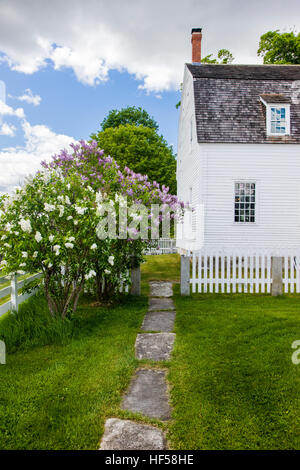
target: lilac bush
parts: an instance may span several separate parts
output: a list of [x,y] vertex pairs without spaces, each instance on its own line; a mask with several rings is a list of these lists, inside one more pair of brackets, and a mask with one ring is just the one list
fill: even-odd
[[[122,284],[129,283],[129,272],[132,267],[139,265],[143,257],[143,251],[149,242],[148,235],[154,226],[158,232],[164,217],[173,219],[181,216],[184,205],[164,187],[155,182],[149,182],[147,176],[137,174],[127,168],[122,172],[113,158],[104,155],[95,142],[88,143],[81,141],[71,145],[72,151],[63,150],[60,154],[53,157],[51,163],[42,162],[43,168],[11,197],[5,196],[0,200],[1,222],[0,236],[1,240],[0,252],[4,273],[22,272],[33,273],[41,271],[43,275],[43,286],[51,315],[59,315],[63,318],[76,309],[79,297],[85,285],[90,287],[94,286],[98,299],[115,296]],[[106,235],[104,227],[111,216],[113,234]]]
[[[97,224],[101,218],[97,206],[97,194],[86,185],[77,174],[71,174],[65,177],[57,170],[46,170],[39,173],[22,187],[11,197],[3,197],[0,203],[1,217],[1,224],[0,237],[2,242],[0,248],[4,273],[35,273],[41,271],[43,275],[43,286],[51,315],[59,314],[64,319],[70,310],[75,311],[79,297],[84,285],[85,281],[95,276],[94,264],[95,254],[102,242],[96,237],[96,230]],[[102,264],[107,270],[110,265],[109,260],[109,254],[102,250]]]
[[[107,241],[107,246],[117,261],[114,269],[110,269],[110,273],[105,273],[101,265],[101,251],[103,246],[98,250],[95,263],[97,293],[99,298],[102,295],[108,296],[115,292],[119,278],[132,267],[137,266],[142,262],[144,249],[152,240],[148,238],[153,227],[157,227],[156,237],[159,233],[159,228],[163,220],[168,218],[172,220],[180,218],[183,212],[184,204],[178,200],[177,196],[170,194],[169,187],[161,186],[156,182],[150,182],[147,176],[136,173],[125,166],[123,173],[115,160],[109,156],[105,156],[103,150],[99,149],[96,141],[89,142],[82,141],[71,145],[72,151],[63,150],[59,154],[54,156],[51,163],[44,162],[43,167],[50,169],[60,169],[65,176],[75,172],[80,175],[80,178],[96,191],[100,191],[104,194],[109,194],[114,201],[114,205],[117,223],[116,230],[116,237]],[[147,237],[142,238],[141,230],[137,228],[130,232],[130,226],[135,216],[138,218],[140,214],[128,213],[126,232],[126,238],[120,236],[121,227],[119,221],[120,203],[125,200],[128,207],[142,207],[149,210],[147,232]],[[150,209],[154,206],[159,207],[161,211],[155,213]],[[101,291],[105,277],[105,292]]]

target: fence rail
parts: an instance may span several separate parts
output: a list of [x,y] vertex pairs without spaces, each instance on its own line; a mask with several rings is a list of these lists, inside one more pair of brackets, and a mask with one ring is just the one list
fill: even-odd
[[[0,317],[6,313],[10,310],[18,311],[19,304],[34,294],[38,290],[36,289],[29,293],[19,294],[19,290],[23,287],[26,282],[30,282],[41,277],[42,276],[41,272],[27,277],[20,280],[21,275],[14,274],[9,276],[1,276],[1,269],[0,271],[0,287],[2,283],[3,284],[10,283],[0,290],[0,300],[6,297],[10,297],[6,302],[0,305]],[[130,285],[125,282],[121,282],[119,288],[119,293],[128,293]],[[102,287],[102,292],[104,292],[105,285],[105,281],[103,278]],[[126,271],[127,277],[130,273]]]
[[177,253],[176,243],[176,239],[165,238],[161,238],[154,241],[153,242],[153,246],[149,247],[145,252],[146,255],[162,254],[166,254]]
[[[201,251],[199,252],[193,252],[191,257],[192,265],[190,279],[193,293],[197,292],[202,293],[210,292],[219,293],[270,293],[272,285],[272,252],[257,252],[253,253],[237,252],[232,253],[224,252],[211,252]],[[286,293],[300,293],[300,252],[287,252],[274,255],[282,259],[282,275],[283,291]]]
[[[0,285],[5,283],[10,282],[10,284],[0,290],[0,299],[10,296],[10,298],[4,303],[0,305],[0,317],[4,314],[10,310],[18,311],[19,304],[28,298],[36,292],[36,290],[29,293],[19,294],[19,290],[24,286],[25,282],[29,282],[41,277],[41,273],[38,273],[21,280],[17,280],[20,278],[20,275],[14,274],[11,276],[1,277],[0,280]],[[1,276],[1,271],[0,275]]]

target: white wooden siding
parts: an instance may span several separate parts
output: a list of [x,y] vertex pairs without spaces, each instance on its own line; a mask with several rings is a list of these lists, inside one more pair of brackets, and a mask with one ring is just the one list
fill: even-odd
[[[295,248],[300,246],[300,149],[298,145],[278,144],[261,145],[249,144],[200,144],[206,156],[207,165],[206,184],[204,199],[205,213],[205,228],[204,239],[205,247],[217,248],[226,247],[246,247],[250,245],[265,248],[270,247]],[[256,181],[256,223],[238,224],[234,223],[234,185],[235,181]]]
[[[177,239],[178,249],[193,250],[202,248],[202,243],[205,248],[215,249],[253,246],[265,248],[300,248],[300,144],[252,144],[198,143],[196,133],[193,79],[189,71],[185,68],[179,121],[177,179],[179,198],[185,202],[189,200],[190,188],[192,188],[192,206],[200,208],[199,213],[203,220],[195,222],[195,216],[185,218],[185,226],[190,225],[190,235],[187,240]],[[235,181],[254,181],[256,185],[256,223],[238,224],[234,223],[234,185]],[[192,121],[192,143],[190,137]],[[204,229],[204,235],[198,232]],[[191,229],[196,226],[196,233]]]

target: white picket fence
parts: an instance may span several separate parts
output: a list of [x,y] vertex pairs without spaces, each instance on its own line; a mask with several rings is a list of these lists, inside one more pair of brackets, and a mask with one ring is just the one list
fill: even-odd
[[[27,279],[18,280],[21,276],[17,274],[13,274],[10,279],[7,275],[6,277],[0,277],[0,285],[5,283],[9,280],[10,284],[0,290],[0,299],[9,296],[9,299],[4,303],[0,305],[0,317],[4,314],[10,310],[18,311],[19,304],[28,298],[36,292],[34,290],[30,293],[18,294],[18,291],[23,287],[25,283],[41,277],[41,273],[38,273],[26,278]],[[1,271],[0,275],[1,276]]]
[[147,255],[162,254],[166,254],[177,253],[176,243],[176,239],[166,238],[160,238],[154,241],[153,242],[153,246],[152,246],[148,248],[147,249],[144,254]]
[[219,252],[198,251],[192,253],[191,258],[192,262],[190,283],[192,287],[192,292],[209,293],[270,293],[272,284],[271,265],[271,260],[272,256],[278,256],[283,258],[283,269],[282,276],[284,293],[300,293],[300,252],[279,252],[264,251],[250,252],[238,252],[230,253],[225,251]]
[[[19,290],[23,287],[25,283],[29,282],[41,277],[42,273],[38,273],[31,276],[26,277],[26,279],[19,280],[20,276],[21,275],[15,274],[11,276],[1,276],[1,269],[0,272],[0,286],[8,282],[10,284],[0,290],[0,300],[4,298],[9,296],[8,300],[4,303],[0,305],[0,317],[9,311],[9,310],[18,311],[19,304],[34,294],[38,290],[36,289],[29,293],[18,294]],[[122,282],[120,283],[119,292],[122,293],[122,292],[129,293],[129,284]],[[104,284],[105,280],[103,278],[102,291],[104,291]],[[129,273],[127,270],[127,276]]]

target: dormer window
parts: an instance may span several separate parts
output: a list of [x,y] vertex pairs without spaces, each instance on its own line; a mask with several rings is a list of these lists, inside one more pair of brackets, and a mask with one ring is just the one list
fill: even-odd
[[268,95],[261,95],[260,99],[266,107],[266,129],[267,135],[272,136],[290,135],[290,103],[288,98],[282,95],[276,94],[270,94]]
[[286,107],[278,106],[271,106],[270,109],[270,133],[273,134],[286,134],[287,124],[287,109]]

